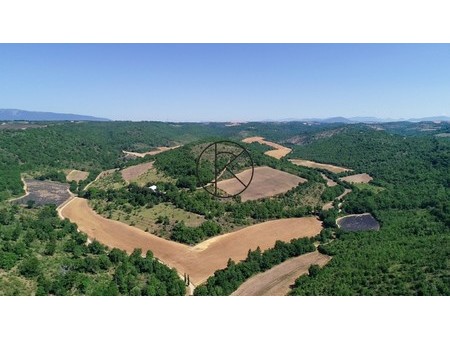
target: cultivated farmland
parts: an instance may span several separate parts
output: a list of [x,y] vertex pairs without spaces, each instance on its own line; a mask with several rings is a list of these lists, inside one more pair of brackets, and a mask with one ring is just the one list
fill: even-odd
[[146,156],[147,155],[156,155],[160,153],[180,147],[180,146],[167,147],[161,146],[163,147],[158,147],[154,150],[146,152],[141,153],[137,152],[131,152],[123,150],[123,153],[127,155],[132,155],[130,156],[142,158]]
[[152,168],[153,168],[153,163],[155,162],[147,162],[149,163],[144,163],[132,166],[129,167],[122,170],[121,173],[124,180],[128,182],[137,178],[145,173]]
[[231,295],[238,296],[284,296],[291,290],[291,286],[299,276],[308,273],[308,269],[312,264],[316,264],[322,267],[330,261],[331,257],[320,253],[318,251],[314,251],[290,259],[274,267],[267,271],[257,274],[246,281]]
[[347,182],[350,183],[368,183],[374,179],[369,175],[365,173],[361,173],[363,174],[359,174],[348,176],[341,178],[342,180]]
[[346,168],[333,165],[330,164],[320,163],[312,161],[300,159],[290,159],[289,161],[297,165],[312,168],[324,169],[329,171],[333,173],[339,173],[349,171],[351,171],[351,169]]
[[26,195],[20,198],[14,200],[15,203],[22,204],[26,204],[30,201],[34,201],[34,205],[42,205],[49,204],[60,205],[72,196],[69,191],[69,185],[67,184],[56,182],[35,180],[29,179],[24,179]]
[[356,231],[375,230],[379,230],[380,226],[377,220],[369,213],[362,214],[358,214],[345,216],[337,219],[336,222],[339,227],[343,230],[348,231]]
[[84,180],[89,176],[89,172],[77,170],[72,170],[67,174],[66,178],[68,182],[74,181],[78,182]]
[[[254,168],[254,174],[252,182],[244,192],[240,195],[242,200],[242,201],[253,200],[277,195],[286,192],[300,184],[306,182],[306,179],[278,170],[266,166]],[[243,186],[237,179],[233,178],[218,182],[218,188],[230,195],[236,194],[242,190]],[[242,182],[248,182],[252,172],[250,168],[236,175]]]
[[93,211],[89,206],[87,200],[79,198],[74,198],[61,209],[62,216],[69,219],[73,222],[77,223],[79,230],[87,234],[90,239],[95,239],[110,247],[116,247],[131,252],[136,248],[140,248],[145,252],[150,249],[157,258],[169,266],[176,268],[180,274],[188,273],[191,280],[196,285],[203,282],[217,270],[225,267],[229,258],[238,261],[246,258],[249,249],[255,250],[259,246],[263,251],[273,246],[276,240],[289,241],[294,238],[316,236],[322,229],[321,222],[314,217],[293,218],[270,221],[258,224],[230,233],[211,238],[193,247],[186,245],[166,240],[120,222],[104,218]]
[[283,146],[279,144],[273,142],[267,141],[262,137],[250,137],[242,140],[242,142],[247,143],[251,143],[256,142],[267,145],[273,148],[274,148],[274,150],[270,150],[265,152],[266,155],[273,157],[277,159],[280,159],[285,156],[292,151],[291,149]]

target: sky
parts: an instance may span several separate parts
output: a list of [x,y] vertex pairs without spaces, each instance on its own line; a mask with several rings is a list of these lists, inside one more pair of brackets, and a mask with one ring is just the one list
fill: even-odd
[[450,44],[198,44],[0,44],[0,108],[12,108],[28,110],[90,115],[118,120],[199,121],[248,121],[311,118],[370,116],[384,118],[410,118],[441,115],[450,115]]

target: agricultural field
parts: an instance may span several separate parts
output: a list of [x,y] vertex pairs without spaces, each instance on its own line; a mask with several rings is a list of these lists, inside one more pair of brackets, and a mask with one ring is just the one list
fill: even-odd
[[165,182],[175,183],[177,181],[176,180],[163,173],[159,172],[156,168],[150,168],[149,170],[135,178],[130,180],[130,183],[135,183],[139,185],[140,186],[144,186],[148,184],[148,183]]
[[[182,222],[189,227],[197,227],[205,221],[205,217],[201,215],[195,214],[176,207],[169,203],[160,203],[150,208],[144,207],[129,209],[125,206],[119,210],[105,211],[101,214],[108,218],[116,220],[130,225],[147,232],[154,234],[163,238],[169,238],[173,227],[177,222]],[[101,206],[97,206],[95,209],[101,208]]]
[[280,159],[284,157],[292,151],[292,149],[283,146],[279,144],[273,142],[267,141],[262,137],[250,137],[242,140],[242,142],[247,143],[252,143],[257,142],[261,144],[264,144],[273,148],[275,149],[267,151],[266,150],[265,154],[272,157],[276,159]]
[[333,165],[330,164],[320,163],[312,161],[300,159],[290,159],[289,161],[297,165],[312,168],[324,169],[336,174],[344,172],[351,171],[351,169],[346,168]]
[[357,174],[344,177],[341,178],[341,181],[342,180],[349,183],[357,184],[368,183],[374,179],[369,175],[365,173],[361,173],[363,174]]
[[375,230],[379,230],[380,226],[377,220],[369,213],[363,213],[365,214],[351,215],[345,216],[337,219],[336,222],[339,228],[345,231],[358,231]]
[[127,182],[129,182],[136,179],[140,176],[144,174],[149,170],[153,168],[153,163],[155,162],[146,162],[148,163],[143,163],[125,168],[125,169],[121,170],[121,172],[123,179]]
[[151,250],[158,259],[171,267],[175,267],[180,274],[188,274],[193,284],[197,285],[203,282],[217,270],[226,267],[229,258],[238,261],[245,258],[249,249],[255,250],[258,246],[263,250],[272,247],[276,240],[288,241],[294,238],[316,236],[322,229],[321,222],[313,217],[296,218],[277,220],[260,223],[237,231],[211,238],[193,247],[164,239],[118,221],[107,219],[99,215],[90,208],[87,199],[75,198],[63,207],[61,211],[62,216],[76,223],[81,231],[87,234],[91,240],[95,239],[112,248],[119,248],[131,253],[136,248],[141,248],[143,252]]
[[332,180],[322,173],[321,172],[322,179],[323,177],[326,181],[327,186],[330,187],[336,186],[337,184],[336,182]]
[[170,150],[177,148],[181,146],[176,146],[170,147],[160,146],[162,147],[158,147],[154,150],[153,150],[146,152],[140,152],[142,153],[136,152],[132,152],[123,150],[123,153],[127,155],[129,155],[133,157],[142,158],[148,155],[152,156]]
[[233,296],[283,296],[288,294],[296,279],[300,276],[308,273],[308,268],[314,264],[322,267],[330,261],[331,257],[320,253],[318,251],[314,251],[290,259],[264,272],[258,274],[245,281],[236,291],[231,294]]
[[20,198],[15,199],[14,203],[22,204],[24,205],[30,203],[37,206],[49,204],[53,204],[57,206],[63,203],[72,196],[69,190],[69,185],[67,184],[56,182],[35,180],[31,179],[24,179],[26,195]]
[[89,172],[77,170],[71,170],[66,176],[66,180],[69,182],[74,181],[78,183],[80,181],[84,180],[89,176]]
[[[265,166],[263,167],[255,167],[252,182],[244,192],[240,195],[242,201],[253,200],[269,197],[284,193],[302,183],[306,182],[306,179],[278,170]],[[238,180],[233,178],[217,182],[218,188],[226,192],[226,194],[232,195],[237,193],[242,190],[243,186]],[[242,182],[249,182],[252,172],[250,168],[236,175]]]

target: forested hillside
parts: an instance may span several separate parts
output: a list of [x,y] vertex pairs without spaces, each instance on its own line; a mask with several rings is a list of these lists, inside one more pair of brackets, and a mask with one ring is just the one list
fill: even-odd
[[61,221],[53,207],[44,207],[38,210],[19,211],[19,206],[3,206],[0,210],[0,295],[185,295],[185,284],[175,272],[156,260],[150,251],[143,258],[141,250],[136,250],[131,256],[117,249],[110,250],[95,241],[87,245],[87,236],[77,231],[76,225],[66,220]]
[[[207,140],[228,139],[237,141],[250,136],[261,136],[293,148],[288,157],[312,160],[351,168],[357,173],[369,173],[374,179],[372,184],[380,189],[355,189],[344,198],[342,213],[372,213],[382,226],[379,232],[344,233],[336,229],[326,229],[326,239],[319,247],[320,251],[334,257],[327,265],[312,275],[299,278],[292,294],[348,295],[423,294],[450,294],[450,138],[435,136],[433,132],[401,131],[403,124],[396,124],[378,131],[374,126],[331,124],[308,125],[303,123],[250,123],[233,126],[216,123],[209,124],[142,122],[85,122],[81,123],[54,123],[42,128],[0,130],[0,289],[9,294],[184,294],[184,285],[174,272],[155,261],[151,255],[139,259],[139,251],[130,257],[115,250],[110,251],[96,243],[85,245],[86,237],[76,231],[76,226],[56,218],[53,208],[28,209],[10,205],[5,199],[23,194],[21,173],[39,173],[38,177],[64,180],[62,169],[76,169],[90,171],[90,181],[101,170],[127,166],[152,159],[156,168],[171,178],[170,182],[158,182],[160,194],[156,195],[133,184],[114,189],[93,188],[83,192],[72,184],[72,190],[90,199],[102,201],[105,213],[122,206],[131,210],[163,203],[201,215],[206,221],[202,227],[190,228],[181,223],[173,226],[172,240],[193,244],[224,231],[223,223],[231,228],[269,219],[317,214],[316,205],[307,205],[304,198],[316,193],[321,202],[330,201],[351,185],[344,183],[335,188],[320,188],[325,182],[317,170],[296,166],[286,159],[276,160],[263,154],[267,146],[256,144],[247,145],[256,165],[264,165],[307,178],[307,182],[280,196],[263,200],[240,202],[239,198],[226,202],[220,202],[198,188],[195,173],[195,147]],[[227,294],[242,282],[242,276],[230,282],[247,264],[237,263],[216,275],[198,294]],[[128,160],[121,150],[142,152],[154,147],[184,145],[184,146],[149,158]],[[338,210],[334,209],[320,213],[326,227],[333,227]],[[335,180],[347,173],[327,175]],[[263,270],[267,267],[254,267],[252,274]],[[224,281],[234,286],[221,289]]]
[[450,146],[449,139],[431,137],[405,137],[388,134],[382,131],[375,131],[362,127],[347,127],[344,131],[328,139],[320,140],[312,144],[296,148],[291,156],[332,163],[355,169],[361,172],[367,172],[374,177],[374,183],[384,187],[383,191],[356,190],[346,197],[343,207],[344,211],[351,213],[371,212],[382,223],[380,232],[338,233],[338,239],[321,247],[322,252],[333,255],[332,261],[313,277],[304,276],[298,279],[293,294],[300,295],[312,294],[329,295],[357,295],[364,294],[379,295],[402,294],[415,295],[450,294]]

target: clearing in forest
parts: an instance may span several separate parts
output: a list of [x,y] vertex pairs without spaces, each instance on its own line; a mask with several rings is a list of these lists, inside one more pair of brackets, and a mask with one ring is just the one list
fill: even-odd
[[303,274],[307,274],[311,264],[316,264],[322,267],[330,261],[332,257],[319,253],[318,251],[314,251],[290,259],[262,273],[257,274],[246,281],[231,295],[236,296],[284,296],[289,292],[296,279]]
[[297,165],[312,168],[324,169],[329,171],[333,173],[339,173],[349,171],[351,171],[351,169],[346,168],[333,165],[330,164],[320,163],[312,161],[300,159],[290,159],[289,161]]
[[130,155],[134,157],[138,157],[142,158],[146,156],[147,155],[156,155],[160,153],[180,147],[180,145],[176,146],[170,147],[161,146],[163,147],[158,147],[154,150],[146,152],[141,153],[137,152],[131,152],[123,150],[123,153],[127,155]]
[[[278,170],[266,166],[254,168],[254,174],[252,182],[244,192],[240,194],[242,201],[253,200],[267,197],[271,197],[286,192],[295,187],[299,184],[307,181],[306,179]],[[230,178],[230,179],[219,181],[217,185],[219,189],[224,190],[228,195],[233,195],[241,191],[243,187],[241,183],[235,178]],[[248,182],[250,178],[252,171],[251,169],[247,169],[236,175],[242,182]]]
[[131,253],[135,248],[141,248],[144,253],[150,249],[157,258],[169,266],[177,269],[180,274],[188,274],[192,283],[197,285],[203,282],[217,270],[225,268],[229,258],[238,261],[245,259],[249,249],[254,250],[259,246],[263,250],[273,247],[276,240],[289,241],[295,238],[312,237],[320,233],[322,229],[321,222],[315,217],[294,218],[269,221],[246,227],[240,230],[211,238],[193,247],[161,238],[121,222],[107,219],[97,214],[90,208],[87,200],[80,198],[74,198],[61,209],[61,215],[77,224],[79,230],[87,234],[90,239],[95,239],[111,248],[115,247]]
[[374,179],[369,175],[365,173],[361,173],[363,174],[357,174],[341,178],[342,180],[347,182],[350,183],[368,183]]
[[66,176],[66,180],[69,182],[73,181],[77,182],[85,180],[89,175],[89,172],[77,170],[71,170]]
[[293,150],[291,149],[283,146],[279,144],[273,142],[267,141],[262,137],[250,137],[242,140],[242,142],[247,143],[251,143],[258,142],[258,143],[267,145],[273,148],[274,148],[274,150],[270,150],[265,152],[266,155],[273,157],[277,159],[280,159],[285,156]]
[[148,163],[144,163],[128,167],[122,170],[121,171],[122,176],[125,181],[128,182],[135,179],[144,174],[149,170],[153,168],[153,163],[155,162],[146,162]]

